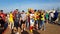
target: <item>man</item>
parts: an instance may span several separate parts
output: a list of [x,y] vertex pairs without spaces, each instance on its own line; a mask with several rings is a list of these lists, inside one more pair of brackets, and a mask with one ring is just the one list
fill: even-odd
[[0,15],[5,22],[5,13],[4,15],[3,10],[0,10]]
[[[15,26],[17,30],[17,32],[20,26],[19,21],[20,23],[20,18],[21,16],[19,11],[18,13],[18,9],[16,9],[14,15],[13,13],[14,17],[14,28]],[[17,33],[19,33],[18,31]]]
[[8,24],[6,22],[6,14],[2,12],[4,11],[2,10],[0,10],[0,15],[3,21],[1,22],[5,22],[4,23],[3,27],[4,25],[4,30],[7,28]]
[[23,9],[22,11],[21,18],[22,28],[21,32],[23,32],[24,29],[25,31],[26,25],[26,15]]
[[35,25],[36,27],[34,28],[38,29],[38,20],[39,16],[37,11],[35,10],[33,11],[35,11],[34,15]]
[[41,13],[41,20],[40,27],[42,31],[43,28],[45,32],[45,25],[44,20],[45,22],[45,16],[43,10]]
[[38,10],[38,17],[39,15],[38,24],[38,28],[40,29],[41,17],[41,10]]

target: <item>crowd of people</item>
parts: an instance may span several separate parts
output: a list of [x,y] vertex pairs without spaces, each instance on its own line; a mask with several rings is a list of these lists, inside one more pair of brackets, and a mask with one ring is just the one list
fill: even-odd
[[29,8],[27,12],[26,13],[23,9],[21,13],[18,9],[17,9],[6,14],[2,11],[4,10],[0,10],[0,27],[4,27],[6,29],[9,25],[9,27],[11,30],[11,31],[15,29],[18,30],[19,27],[21,29],[21,33],[22,32],[27,29],[31,32],[33,32],[33,29],[40,30],[44,30],[45,32],[46,28],[45,23],[48,24],[49,22],[53,24],[54,23],[55,23],[58,17],[58,12],[53,10],[54,11],[49,12],[44,10],[38,10],[34,9],[36,10],[30,8],[30,10]]

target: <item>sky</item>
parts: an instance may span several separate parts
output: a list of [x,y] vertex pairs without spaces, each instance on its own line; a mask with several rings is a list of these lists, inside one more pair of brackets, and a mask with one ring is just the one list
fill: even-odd
[[16,9],[19,9],[20,11],[23,10],[27,11],[28,8],[38,9],[42,9],[46,10],[54,8],[60,7],[60,0],[0,0],[0,11],[1,9],[5,11],[3,12],[7,12],[12,11]]

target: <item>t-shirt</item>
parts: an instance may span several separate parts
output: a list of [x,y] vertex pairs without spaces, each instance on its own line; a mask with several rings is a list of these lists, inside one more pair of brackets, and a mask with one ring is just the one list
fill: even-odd
[[5,22],[5,15],[6,14],[2,13],[0,15]]
[[24,22],[26,19],[26,14],[24,13],[20,15],[22,16],[21,17]]
[[35,18],[34,18],[36,21],[39,17],[39,16],[36,12],[34,15]]
[[12,13],[10,13],[9,18],[9,22],[12,22],[13,24],[13,17]]
[[47,12],[45,15],[46,19],[48,19],[49,14]]
[[21,14],[17,13],[19,14],[15,14],[15,21],[18,22],[19,22],[19,20],[21,16]]
[[44,14],[42,15],[41,16],[41,20],[45,20]]
[[39,18],[37,19],[41,20],[41,15],[42,14],[38,13]]

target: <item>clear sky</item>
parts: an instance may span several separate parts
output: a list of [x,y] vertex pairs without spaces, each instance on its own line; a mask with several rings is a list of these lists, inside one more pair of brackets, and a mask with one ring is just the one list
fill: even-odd
[[28,8],[39,9],[50,9],[60,7],[60,0],[0,0],[0,11],[2,9],[6,12],[7,12],[11,11],[15,9],[19,9],[20,11],[23,10],[27,11]]

